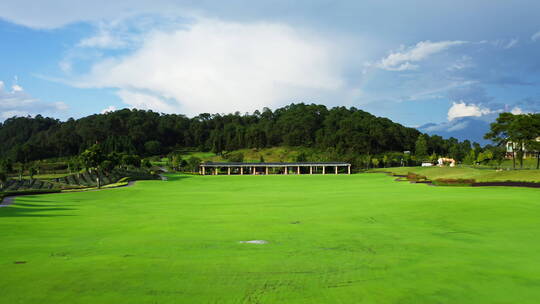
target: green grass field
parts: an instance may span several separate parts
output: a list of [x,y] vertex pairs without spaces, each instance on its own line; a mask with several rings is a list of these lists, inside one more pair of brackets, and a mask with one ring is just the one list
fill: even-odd
[[[392,177],[381,174],[359,174],[355,175],[249,176],[191,176],[171,175],[169,181],[139,181],[132,187],[80,193],[67,193],[19,197],[13,206],[0,208],[0,303],[512,303],[537,303],[540,298],[540,189],[487,187],[483,188],[437,187],[393,181]],[[243,244],[238,241],[267,240],[268,244]]]
[[410,172],[423,175],[432,180],[441,178],[448,179],[458,179],[456,178],[468,179],[472,178],[479,182],[506,181],[540,182],[540,170],[506,170],[498,171],[494,169],[488,169],[465,167],[435,167],[404,167],[382,168],[370,170],[376,172],[391,172],[395,174],[404,175]]

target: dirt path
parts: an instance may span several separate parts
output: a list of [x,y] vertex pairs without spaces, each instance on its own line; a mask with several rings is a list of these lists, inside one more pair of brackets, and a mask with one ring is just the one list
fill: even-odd
[[[0,208],[2,207],[6,207],[12,205],[16,197],[21,196],[25,196],[24,194],[22,195],[18,195],[8,196],[4,197],[2,201],[0,201]],[[99,189],[95,189],[83,191],[79,191],[81,192],[98,191],[118,188],[129,187],[134,185],[136,181],[130,181],[125,185],[111,188]],[[56,194],[67,193],[65,192],[59,192],[55,193],[49,193],[51,194]],[[29,195],[44,195],[42,194],[26,194]],[[44,193],[47,194],[49,194],[48,193]]]

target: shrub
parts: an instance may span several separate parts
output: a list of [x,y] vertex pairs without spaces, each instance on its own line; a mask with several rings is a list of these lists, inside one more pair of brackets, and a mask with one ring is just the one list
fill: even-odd
[[244,154],[241,152],[234,152],[227,154],[226,159],[231,162],[243,162],[244,158]]
[[474,179],[451,179],[439,178],[441,179],[437,179],[432,183],[438,186],[472,186],[477,181]]
[[428,180],[426,176],[420,175],[412,172],[408,172],[407,175],[407,179],[410,181],[426,181]]

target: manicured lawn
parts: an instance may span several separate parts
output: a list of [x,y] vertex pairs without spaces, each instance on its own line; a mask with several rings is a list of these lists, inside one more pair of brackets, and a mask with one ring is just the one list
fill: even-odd
[[479,182],[506,181],[540,182],[540,170],[531,170],[527,169],[521,170],[506,170],[498,171],[494,169],[475,168],[467,167],[435,167],[404,167],[382,168],[376,169],[371,171],[392,172],[396,174],[405,175],[410,172],[426,176],[430,179],[437,179],[441,178],[450,179],[455,179],[459,178],[466,179],[472,178]]
[[[383,174],[361,174],[356,175],[276,176],[170,176],[170,181],[142,181],[131,187],[92,192],[53,194],[18,198],[13,206],[0,208],[0,303],[537,303],[540,298],[540,189],[503,188],[436,187],[398,182]],[[248,240],[267,240],[268,244],[240,244]]]

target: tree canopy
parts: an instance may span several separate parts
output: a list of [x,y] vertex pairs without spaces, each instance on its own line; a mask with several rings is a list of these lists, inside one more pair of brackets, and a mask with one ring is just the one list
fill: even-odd
[[[289,105],[272,111],[268,107],[253,113],[213,114],[203,113],[192,118],[177,114],[162,114],[151,111],[128,109],[93,115],[78,119],[70,119],[63,122],[56,119],[39,116],[33,117],[16,117],[8,119],[0,125],[0,158],[10,159],[16,162],[23,162],[54,157],[76,156],[99,142],[104,156],[114,152],[129,155],[150,156],[188,149],[219,153],[247,148],[261,148],[279,146],[300,146],[332,151],[338,155],[374,155],[392,152],[416,151],[418,138],[422,133],[415,129],[401,125],[386,118],[378,117],[356,108],[336,107],[329,109],[323,105],[298,103]],[[423,135],[421,141],[421,155],[446,155],[460,160],[468,154],[472,144],[468,141],[460,142],[454,138],[444,139],[439,136]],[[120,159],[120,163],[129,163],[137,161],[130,159]]]

